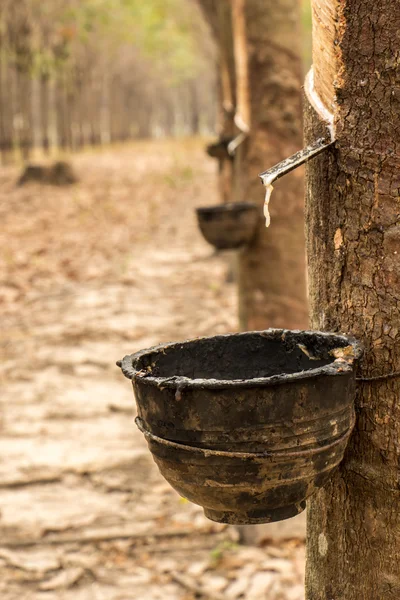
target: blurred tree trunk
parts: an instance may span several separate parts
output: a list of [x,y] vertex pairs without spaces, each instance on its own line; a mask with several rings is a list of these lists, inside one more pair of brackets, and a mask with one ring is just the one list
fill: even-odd
[[85,145],[85,107],[84,100],[85,96],[84,91],[84,87],[85,83],[82,77],[82,71],[80,68],[76,73],[76,79],[75,83],[76,89],[76,100],[77,104],[76,113],[76,146],[78,151],[83,149]]
[[11,158],[11,154],[13,145],[12,140],[12,94],[9,86],[8,71],[7,64],[2,50],[1,48],[0,55],[0,133],[1,155],[3,164],[7,164]]
[[101,112],[102,136],[102,140],[103,144],[109,144],[111,139],[110,128],[110,75],[109,64],[104,69],[103,73],[102,82],[102,108]]
[[32,108],[32,80],[29,73],[22,69],[18,68],[16,75],[17,88],[18,110],[18,132],[19,146],[24,162],[28,161],[30,156],[33,144]]
[[[400,377],[365,380],[400,370],[399,322],[400,290],[400,228],[399,224],[400,160],[400,72],[399,68],[400,24],[400,2],[365,0],[314,0],[314,88],[321,102],[314,104],[321,114],[321,105],[334,110],[337,143],[335,150],[310,163],[308,174],[307,208],[308,252],[312,326],[319,329],[351,332],[363,342],[365,348],[356,400],[357,423],[344,461],[331,481],[309,504],[307,586],[307,600],[379,600],[400,598],[400,489],[399,476],[400,454]],[[308,139],[315,139],[325,129],[321,116],[308,105]]]
[[[90,88],[88,97],[89,105],[90,137],[90,142],[93,147],[99,146],[101,143],[101,126],[100,122],[101,118],[100,101],[99,101],[101,90],[101,82],[99,72],[93,71],[89,78],[89,84]],[[119,112],[117,117],[121,116]],[[117,91],[121,91],[119,87]],[[118,106],[117,112],[120,110]],[[118,133],[120,136],[120,129]],[[119,135],[117,139],[120,139]]]
[[42,147],[45,153],[48,154],[50,150],[49,123],[50,112],[49,93],[49,76],[47,73],[43,73],[40,78],[40,109],[41,117],[40,121],[41,125],[41,131]]
[[68,147],[68,129],[67,124],[68,120],[66,100],[66,85],[65,83],[66,75],[63,69],[58,75],[56,82],[56,102],[57,120],[56,118],[57,126],[57,139],[58,147],[64,151],[66,151]]
[[6,35],[6,24],[4,16],[4,7],[0,6],[0,146],[2,163],[6,165],[10,148],[7,142],[7,128],[6,124],[7,120],[7,116],[6,112],[8,107],[8,100],[6,76],[6,57],[5,53]]
[[190,133],[193,135],[198,135],[200,132],[200,113],[199,90],[196,84],[198,83],[194,80],[190,80],[187,85],[188,86],[189,102],[189,121]]
[[65,91],[66,97],[65,101],[66,105],[66,113],[67,119],[66,126],[68,149],[72,152],[76,150],[75,143],[74,127],[75,107],[76,98],[75,93],[75,84],[74,79],[73,72],[70,71]]
[[153,98],[146,98],[145,100],[138,95],[137,91],[135,91],[134,100],[136,118],[136,138],[143,139],[151,137],[151,129],[154,110]]
[[[235,184],[240,194],[240,200],[259,203],[262,215],[264,195],[258,175],[262,171],[292,154],[302,147],[302,113],[301,90],[302,82],[300,16],[299,0],[279,0],[269,3],[262,0],[232,0],[234,15],[236,69],[238,81],[237,90],[237,119],[249,126],[249,138],[240,148]],[[301,171],[296,171],[277,184],[270,204],[272,224],[267,230],[262,223],[254,242],[239,254],[239,307],[241,328],[255,330],[270,327],[303,328],[308,325],[305,274],[305,253],[303,203],[303,179]]]
[[[211,28],[218,50],[218,78],[220,113],[220,139],[227,139],[232,138],[235,132],[234,121],[236,102],[236,76],[233,35],[231,0],[198,0],[207,21]],[[221,197],[224,202],[229,202],[233,200],[233,162],[229,157],[219,158],[219,183]]]

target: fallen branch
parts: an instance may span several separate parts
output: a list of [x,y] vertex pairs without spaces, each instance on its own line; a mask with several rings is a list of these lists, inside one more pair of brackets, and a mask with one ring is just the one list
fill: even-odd
[[[173,554],[171,553],[180,554],[185,554],[193,551],[193,541],[186,544],[181,543],[178,545],[172,545],[170,544],[161,546],[158,544],[153,548],[151,548],[151,555],[160,554]],[[210,538],[210,542],[206,544],[200,544],[196,543],[196,551],[206,551],[211,552],[215,549],[216,543],[220,541],[224,541],[224,537],[214,538]],[[137,549],[139,552],[140,548]],[[219,534],[215,534],[218,536]]]
[[38,545],[53,545],[76,544],[85,544],[109,541],[122,540],[143,541],[156,539],[191,536],[196,535],[208,535],[211,533],[209,529],[202,530],[188,529],[173,529],[162,531],[151,531],[139,533],[125,528],[120,530],[116,529],[112,530],[96,531],[85,533],[81,535],[52,537],[47,538],[6,540],[2,540],[1,547],[13,547],[17,548],[26,547],[30,547]]
[[4,549],[0,549],[0,560],[4,562],[7,566],[12,568],[27,572],[32,573],[38,574],[42,576],[47,572],[56,570],[60,568],[60,563],[55,559],[53,563],[50,559],[47,565],[40,567],[35,564],[30,564],[26,562],[18,556],[12,552],[3,548]]
[[216,592],[207,591],[203,587],[198,584],[192,579],[185,575],[175,572],[171,572],[170,575],[173,580],[181,585],[186,589],[191,592],[199,596],[209,600],[226,600],[226,597]]
[[85,570],[79,567],[74,568],[70,568],[56,574],[55,576],[39,585],[39,590],[44,591],[52,591],[62,589],[68,589],[76,585],[85,574]]
[[63,475],[53,475],[49,474],[48,476],[44,475],[39,477],[25,478],[27,479],[3,480],[0,484],[0,489],[16,489],[30,486],[39,485],[45,485],[53,483],[59,483],[63,480]]
[[109,404],[107,408],[111,412],[116,413],[133,414],[134,412],[134,407],[132,406],[126,406],[114,404]]
[[[69,475],[74,475],[78,477],[84,477],[101,474],[102,472],[114,469],[123,469],[127,467],[131,467],[134,461],[148,455],[145,450],[140,450],[131,455],[129,459],[123,460],[120,459],[112,460],[104,464],[92,463],[82,465],[78,468],[54,469],[53,470],[42,468],[36,469],[36,471],[25,477],[21,473],[21,477],[7,480],[5,476],[2,477],[0,483],[0,489],[15,489],[38,485],[45,485],[53,483],[61,483],[65,477]],[[121,491],[125,491],[122,487]]]

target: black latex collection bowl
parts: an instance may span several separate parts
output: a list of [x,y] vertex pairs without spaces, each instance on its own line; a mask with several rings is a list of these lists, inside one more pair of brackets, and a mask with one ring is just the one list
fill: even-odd
[[237,249],[250,243],[254,237],[260,220],[261,208],[255,204],[242,202],[238,203],[223,204],[207,207],[198,208],[197,213],[198,223],[205,240],[219,250]]
[[306,499],[327,481],[332,471],[341,461],[354,424],[355,362],[360,355],[360,348],[353,338],[336,334],[279,330],[217,336],[158,346],[126,357],[119,363],[125,376],[132,380],[138,409],[138,425],[146,437],[154,459],[163,475],[180,494],[203,507],[207,516],[214,520],[236,524],[269,522],[293,516],[304,509]]

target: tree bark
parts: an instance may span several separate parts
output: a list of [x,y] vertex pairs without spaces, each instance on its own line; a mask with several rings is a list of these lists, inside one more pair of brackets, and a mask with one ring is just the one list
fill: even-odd
[[359,371],[359,381],[356,398],[357,423],[344,461],[330,483],[309,503],[308,522],[307,600],[379,600],[400,598],[400,441],[400,377],[364,381],[368,378],[383,376],[400,370],[399,322],[400,294],[400,227],[399,222],[400,178],[400,81],[399,58],[400,36],[400,4],[391,0],[313,0],[314,22],[314,94],[309,94],[312,104],[307,107],[307,135],[310,141],[324,131],[323,112],[333,108],[337,142],[334,149],[309,164],[306,219],[312,327],[317,329],[351,332],[364,343],[365,353]]
[[[283,0],[267,3],[263,0],[233,0],[235,11],[234,25],[237,73],[240,80],[238,84],[238,99],[239,115],[250,127],[249,138],[240,149],[240,172],[235,181],[240,190],[240,200],[259,203],[261,216],[264,197],[258,174],[298,150],[302,145],[302,124],[301,87],[302,81],[299,0]],[[271,208],[272,225],[268,230],[260,220],[260,227],[254,242],[239,254],[239,307],[241,327],[245,329],[262,329],[270,327],[304,328],[307,324],[307,309],[305,275],[305,248],[303,218],[303,174],[298,171],[280,181],[272,197]]]

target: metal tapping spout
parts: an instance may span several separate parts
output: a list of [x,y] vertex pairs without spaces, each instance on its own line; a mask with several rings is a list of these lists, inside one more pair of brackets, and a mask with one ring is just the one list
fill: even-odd
[[269,204],[273,189],[273,183],[277,180],[310,160],[335,144],[335,140],[324,138],[319,138],[316,142],[299,151],[293,155],[285,159],[276,165],[265,171],[259,175],[263,184],[266,188],[266,195],[264,207],[264,212],[267,228],[270,224]]

